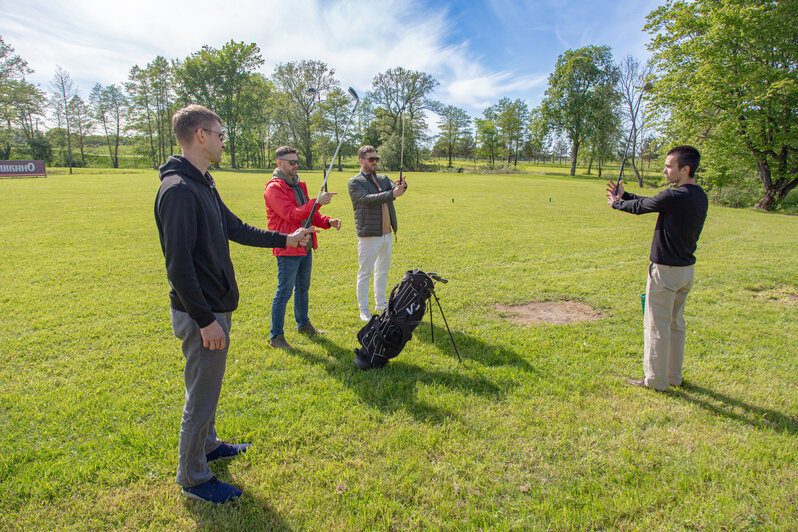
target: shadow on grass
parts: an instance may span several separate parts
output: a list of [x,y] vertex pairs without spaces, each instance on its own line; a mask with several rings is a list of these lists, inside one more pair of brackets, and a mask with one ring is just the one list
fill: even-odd
[[[681,388],[670,388],[673,396],[688,401],[716,414],[748,425],[758,429],[768,429],[780,432],[786,432],[791,435],[798,435],[798,419],[783,414],[776,411],[755,406],[686,381]],[[736,410],[742,410],[741,414]]]
[[[482,375],[466,375],[459,371],[429,370],[414,364],[409,357],[401,354],[384,367],[367,371],[360,370],[354,364],[354,354],[351,348],[344,348],[324,337],[314,336],[312,341],[324,347],[332,359],[295,348],[291,352],[311,363],[322,366],[329,375],[335,378],[357,394],[363,402],[384,412],[406,411],[416,419],[425,422],[440,423],[456,414],[454,410],[430,404],[419,398],[417,388],[420,384],[453,392],[473,394],[497,400],[502,399],[507,390]],[[463,335],[458,344],[462,354],[471,352],[470,344]],[[504,350],[502,356],[514,361],[522,360],[517,354]],[[451,356],[456,357],[452,349]],[[531,367],[527,366],[530,371],[534,371]]]
[[505,346],[488,344],[481,339],[453,330],[451,339],[445,326],[438,326],[437,322],[442,322],[440,312],[436,310],[435,323],[431,328],[429,322],[424,322],[419,325],[414,332],[413,338],[419,341],[434,345],[452,357],[458,357],[452,344],[452,338],[463,361],[473,360],[485,366],[491,367],[500,366],[512,366],[534,375],[538,378],[544,378],[543,372],[531,365],[527,359]]
[[[184,505],[189,513],[193,516],[197,525],[197,530],[218,531],[291,531],[291,528],[269,504],[263,497],[254,496],[243,486],[237,486],[243,489],[244,495],[236,501],[224,504],[214,504],[186,498]],[[213,472],[221,481],[237,485],[227,468],[229,462],[218,462],[210,465]]]

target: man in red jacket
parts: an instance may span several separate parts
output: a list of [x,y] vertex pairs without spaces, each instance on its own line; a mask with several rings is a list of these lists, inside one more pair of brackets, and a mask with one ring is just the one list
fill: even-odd
[[[310,335],[324,334],[311,324],[308,314],[308,296],[312,265],[312,250],[319,247],[314,233],[311,241],[305,246],[274,249],[273,254],[277,257],[278,273],[278,283],[271,310],[270,346],[280,349],[291,349],[284,336],[283,328],[287,303],[294,292],[294,315],[299,332]],[[270,230],[290,233],[304,225],[312,210],[316,200],[309,200],[306,183],[300,181],[297,174],[298,164],[297,149],[284,145],[276,150],[277,167],[274,171],[272,178],[265,186],[264,197],[267,211],[268,225]],[[334,227],[340,231],[342,221],[319,214],[320,206],[313,215],[312,225],[324,229]],[[323,192],[318,200],[319,206],[329,204],[336,193]]]

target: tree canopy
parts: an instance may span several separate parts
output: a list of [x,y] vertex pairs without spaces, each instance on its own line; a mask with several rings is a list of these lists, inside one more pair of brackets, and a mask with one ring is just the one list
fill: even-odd
[[654,36],[650,44],[656,73],[653,96],[662,122],[670,138],[678,141],[695,143],[703,150],[703,169],[710,169],[710,182],[720,183],[733,179],[736,168],[741,164],[761,181],[764,193],[755,206],[770,210],[798,184],[798,0],[695,0],[671,2],[650,13],[646,29]]
[[613,60],[610,48],[606,46],[587,46],[574,50],[568,50],[558,58],[554,71],[549,77],[549,84],[542,103],[542,111],[552,130],[566,134],[571,143],[571,157],[572,161],[570,175],[575,175],[579,147],[586,141],[591,132],[591,117],[598,115],[607,107],[607,98],[613,98],[618,76],[618,69]]

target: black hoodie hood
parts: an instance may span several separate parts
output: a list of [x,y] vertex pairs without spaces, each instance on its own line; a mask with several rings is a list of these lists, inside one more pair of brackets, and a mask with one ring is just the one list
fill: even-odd
[[167,159],[166,163],[159,168],[160,181],[163,181],[167,176],[178,174],[182,176],[196,181],[212,187],[215,185],[211,176],[206,172],[204,176],[200,172],[188,159],[181,155],[172,155]]

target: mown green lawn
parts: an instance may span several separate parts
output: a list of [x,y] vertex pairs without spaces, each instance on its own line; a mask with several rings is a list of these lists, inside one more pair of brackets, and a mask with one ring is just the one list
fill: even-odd
[[[356,242],[345,174],[332,174],[329,189],[342,192],[324,212],[345,221],[342,231],[324,231],[315,260],[310,308],[313,323],[329,332],[322,340],[308,340],[287,329],[294,352],[276,352],[267,345],[270,304],[276,285],[276,263],[270,251],[231,245],[242,297],[233,322],[232,345],[216,423],[222,438],[255,444],[244,457],[212,467],[220,478],[240,486],[246,495],[235,504],[219,507],[183,500],[174,481],[180,415],[183,403],[182,354],[170,329],[166,278],[153,217],[153,202],[159,181],[154,171],[81,170],[44,179],[0,180],[4,208],[0,229],[0,309],[4,318],[0,341],[0,530],[193,529],[211,530],[600,529],[798,529],[798,273],[795,268],[798,217],[712,207],[699,246],[695,286],[687,303],[688,336],[684,387],[662,395],[625,385],[625,377],[642,375],[642,317],[640,306],[655,215],[636,217],[609,209],[601,180],[528,175],[410,174],[408,194],[397,201],[400,229],[388,284],[395,284],[405,270],[417,267],[451,278],[437,290],[464,362],[459,364],[436,308],[434,345],[427,320],[401,354],[384,369],[362,373],[351,362],[360,323],[355,302]],[[516,326],[493,308],[495,304],[568,299],[587,303],[604,315],[600,321],[563,325]],[[245,220],[264,227],[263,172],[214,172],[225,203]],[[317,172],[304,174],[314,195],[322,178]]]

